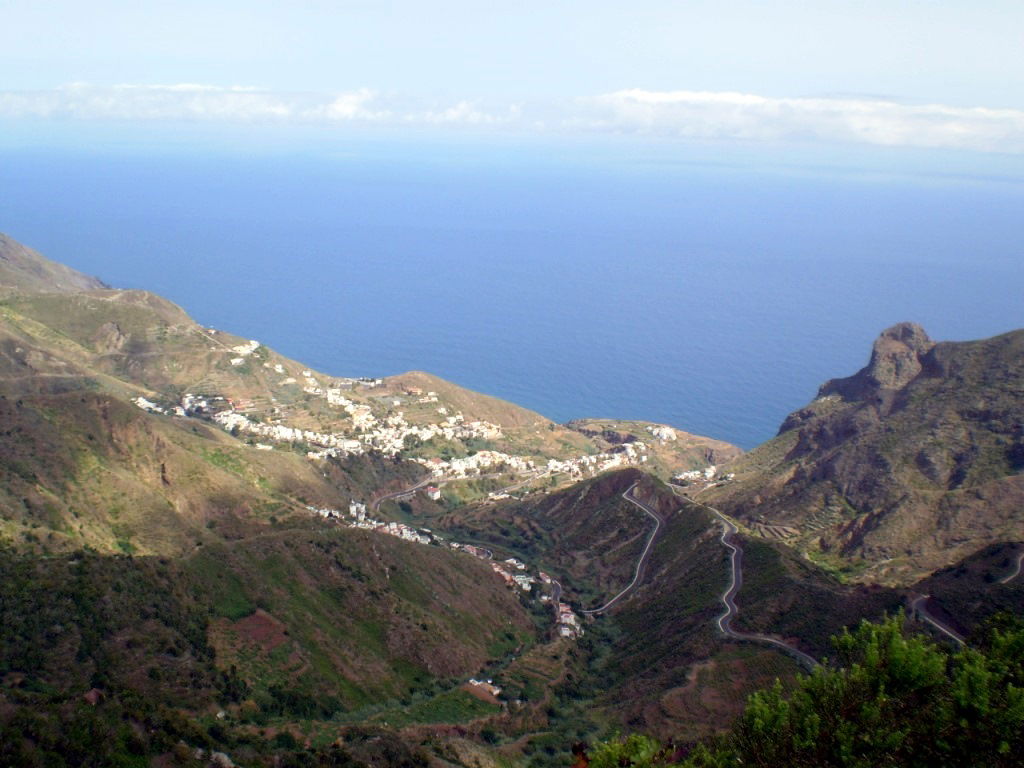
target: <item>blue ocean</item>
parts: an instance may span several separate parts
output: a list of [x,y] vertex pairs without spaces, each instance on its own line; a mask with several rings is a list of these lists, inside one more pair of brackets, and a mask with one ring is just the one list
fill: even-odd
[[786,414],[808,402],[825,379],[851,374],[866,362],[874,336],[896,321],[916,320],[936,339],[981,338],[1024,326],[1024,184],[1011,178],[762,165],[619,151],[614,156],[555,146],[489,150],[370,145],[303,152],[149,153],[18,150],[0,152],[0,230],[54,258],[118,286],[150,289],[181,304],[201,323],[257,339],[322,371],[338,375],[387,375],[417,368],[526,406],[560,422],[579,417],[617,417],[661,422],[751,447],[773,436]]

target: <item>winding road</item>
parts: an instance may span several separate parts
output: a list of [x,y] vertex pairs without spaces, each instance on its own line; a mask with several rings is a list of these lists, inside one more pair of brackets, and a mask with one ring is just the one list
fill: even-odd
[[[380,505],[385,501],[408,495],[430,484],[434,484],[439,487],[456,479],[490,479],[502,476],[502,472],[497,472],[462,478],[441,478],[434,476],[430,476],[411,487],[384,495],[371,502],[371,509],[377,511]],[[539,475],[531,472],[531,476],[519,483],[497,492],[502,493],[517,489],[540,477],[545,476],[546,472]]]
[[371,509],[376,512],[384,501],[390,500],[411,494],[433,482],[439,483],[444,481],[440,481],[436,478],[428,477],[412,487],[402,490],[383,495],[379,497],[371,502]]
[[963,647],[965,643],[964,638],[947,625],[943,623],[936,618],[927,610],[926,603],[930,596],[928,595],[920,595],[913,599],[910,605],[912,612]]
[[1024,550],[1018,556],[1016,563],[1015,570],[999,581],[1000,584],[1006,584],[1019,576],[1022,570],[1022,563],[1024,563]]
[[632,493],[638,483],[634,483],[622,494],[622,498],[637,506],[655,521],[655,525],[648,537],[646,544],[637,562],[632,581],[621,591],[599,608],[583,610],[579,613],[586,615],[594,615],[604,612],[625,596],[635,587],[639,580],[653,545],[661,526],[662,520],[650,506],[636,498]]
[[[819,665],[817,660],[794,646],[776,638],[758,633],[747,633],[734,630],[731,625],[739,610],[734,600],[742,586],[742,545],[732,539],[738,532],[737,527],[720,512],[716,509],[687,497],[688,501],[709,511],[716,516],[722,525],[721,543],[730,550],[730,583],[720,598],[725,610],[715,621],[720,632],[726,636],[736,640],[757,642],[773,646],[788,654],[805,667],[812,670]],[[676,484],[669,484],[679,496]]]
[[[721,598],[726,610],[717,620],[717,626],[722,633],[735,639],[748,640],[770,644],[783,650],[811,669],[818,666],[818,662],[807,654],[794,647],[775,638],[757,633],[740,633],[731,628],[732,619],[738,614],[738,608],[735,603],[735,597],[742,585],[742,548],[738,542],[734,543],[729,539],[738,532],[736,526],[719,511],[692,498],[687,499],[713,513],[722,524],[723,530],[720,540],[731,552],[731,576],[730,585]],[[910,608],[914,614],[957,643],[962,646],[965,642],[961,635],[938,619],[929,612],[926,605],[929,595],[919,595],[911,601]],[[1001,583],[1006,583],[1020,574],[1024,553],[1020,554],[1015,571],[1006,577]],[[679,495],[678,486],[670,484],[674,491]]]

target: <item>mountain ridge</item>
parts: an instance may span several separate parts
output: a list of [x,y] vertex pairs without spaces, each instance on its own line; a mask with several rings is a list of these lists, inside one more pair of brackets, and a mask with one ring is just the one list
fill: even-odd
[[0,297],[7,291],[24,290],[55,292],[67,292],[97,290],[108,288],[102,281],[47,258],[0,232]]

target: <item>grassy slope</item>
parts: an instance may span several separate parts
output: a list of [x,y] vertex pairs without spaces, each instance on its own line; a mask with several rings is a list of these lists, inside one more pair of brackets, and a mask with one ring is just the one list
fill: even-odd
[[530,641],[534,626],[516,598],[476,559],[363,532],[314,527],[276,530],[257,537],[211,545],[183,560],[78,555],[45,559],[28,558],[8,552],[0,554],[3,668],[10,691],[39,691],[66,699],[97,685],[112,695],[128,691],[195,712],[228,705],[236,719],[262,721],[279,717],[324,717],[383,704],[441,682],[451,685],[478,670],[495,650]]
[[292,514],[308,515],[302,507],[308,502],[341,508],[352,497],[365,497],[376,486],[420,471],[389,465],[383,476],[372,459],[360,458],[319,471],[299,454],[282,451],[256,451],[218,429],[194,420],[186,422],[170,417],[151,415],[108,395],[81,392],[24,396],[0,395],[3,440],[0,444],[0,506],[4,511],[0,530],[10,542],[47,551],[60,551],[89,546],[101,551],[146,554],[173,554],[191,551],[196,543],[207,540],[209,528],[241,517],[253,524]]
[[[412,485],[424,472],[418,465],[368,455],[313,464],[298,450],[259,451],[204,421],[145,413],[127,401],[138,394],[171,403],[182,391],[209,391],[266,402],[283,390],[275,361],[297,375],[302,367],[261,347],[243,366],[230,366],[228,347],[245,340],[201,329],[174,305],[146,292],[109,290],[90,283],[91,293],[35,294],[9,290],[0,305],[0,540],[3,601],[0,726],[35,713],[42,719],[23,731],[56,743],[74,702],[92,685],[104,689],[111,713],[129,706],[146,719],[164,707],[182,707],[190,719],[180,732],[189,744],[211,745],[196,725],[219,707],[230,710],[223,728],[367,713],[445,689],[534,638],[535,621],[486,565],[471,557],[367,532],[342,530],[311,520],[305,504],[343,508],[349,501]],[[308,426],[328,429],[336,416],[298,396],[281,400]],[[171,734],[150,722],[133,726]]]

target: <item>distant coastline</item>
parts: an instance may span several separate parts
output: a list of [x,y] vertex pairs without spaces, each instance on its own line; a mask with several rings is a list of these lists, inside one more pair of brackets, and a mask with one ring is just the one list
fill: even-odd
[[[861,368],[863,351],[880,328],[911,317],[942,339],[982,338],[1024,324],[1019,298],[1024,272],[1015,243],[1024,191],[1005,184],[954,185],[763,175],[711,170],[566,166],[539,156],[534,166],[512,170],[479,159],[448,167],[409,159],[267,158],[137,159],[115,163],[108,157],[4,153],[0,191],[4,199],[4,230],[60,261],[121,287],[145,287],[184,305],[203,324],[234,329],[333,374],[379,376],[423,368],[469,388],[520,403],[558,421],[606,415],[664,423],[750,448],[772,436],[786,414],[805,403],[826,378]],[[971,270],[959,265],[969,252]]]

